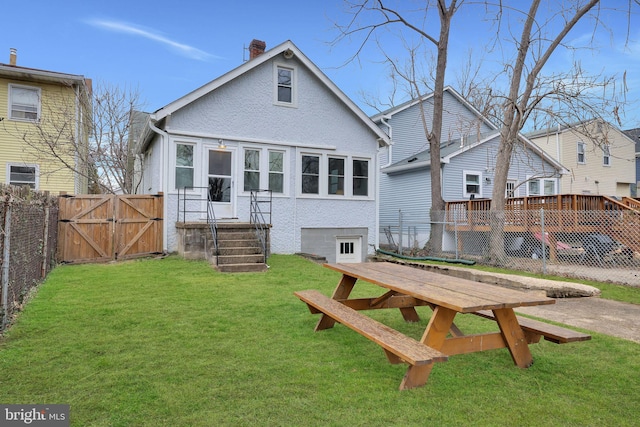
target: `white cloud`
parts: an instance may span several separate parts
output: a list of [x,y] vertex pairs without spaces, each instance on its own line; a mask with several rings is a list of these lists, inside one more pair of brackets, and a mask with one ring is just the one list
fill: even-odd
[[189,45],[179,43],[168,38],[158,34],[153,31],[142,28],[132,24],[122,22],[105,20],[90,20],[86,22],[92,26],[101,28],[109,31],[132,35],[148,39],[165,45],[176,51],[180,54],[189,58],[203,61],[220,58],[217,56],[213,55]]

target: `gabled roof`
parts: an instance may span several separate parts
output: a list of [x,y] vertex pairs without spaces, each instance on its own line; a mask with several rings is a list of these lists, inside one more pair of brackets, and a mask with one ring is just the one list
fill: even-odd
[[[484,144],[490,141],[500,137],[500,131],[495,131],[483,137],[477,142],[469,144],[461,144],[459,139],[446,142],[441,145],[441,163],[445,164],[450,163],[453,158],[461,154]],[[382,172],[390,174],[399,173],[424,168],[428,168],[431,166],[430,155],[430,150],[427,149],[423,151],[386,167],[382,167]],[[568,173],[567,169],[523,135],[519,135],[519,139],[530,149],[536,153],[555,168],[562,174]]]
[[632,140],[635,141],[635,146],[636,156],[637,158],[640,153],[640,128],[633,128],[635,129],[631,129],[623,131],[624,134]]
[[[435,95],[432,93],[421,98],[416,98],[377,114],[371,117],[372,120],[377,123],[388,117],[403,111],[430,99]],[[458,100],[458,102],[470,110],[475,115],[479,118],[492,129],[497,129],[497,126],[490,121],[478,110],[456,91],[450,86],[446,86],[443,90]]]
[[[180,109],[231,81],[277,56],[289,50],[312,73],[370,129],[377,135],[380,141],[389,146],[389,137],[347,96],[308,58],[290,41],[286,41],[281,44],[265,52],[195,90],[161,108],[150,115],[150,122],[158,122]],[[145,141],[148,136],[148,125],[141,140]]]

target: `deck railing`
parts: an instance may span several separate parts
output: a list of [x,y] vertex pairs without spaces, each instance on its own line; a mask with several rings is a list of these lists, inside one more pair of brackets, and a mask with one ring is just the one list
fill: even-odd
[[[506,199],[504,217],[504,226],[521,226],[536,225],[539,210],[552,211],[573,212],[573,217],[568,220],[566,215],[551,217],[547,219],[548,226],[568,226],[587,225],[593,222],[593,211],[607,211],[611,219],[623,219],[626,214],[640,214],[640,202],[630,198],[624,198],[622,202],[606,196],[569,194],[569,195],[533,196]],[[461,224],[489,225],[489,212],[491,205],[491,199],[476,199],[471,200],[446,202],[447,222],[453,222]]]

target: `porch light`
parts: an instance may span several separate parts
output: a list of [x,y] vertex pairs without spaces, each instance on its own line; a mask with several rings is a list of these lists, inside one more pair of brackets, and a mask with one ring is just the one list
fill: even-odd
[[226,146],[223,140],[221,139],[219,139],[218,144],[218,148],[221,149],[225,149],[226,147]]

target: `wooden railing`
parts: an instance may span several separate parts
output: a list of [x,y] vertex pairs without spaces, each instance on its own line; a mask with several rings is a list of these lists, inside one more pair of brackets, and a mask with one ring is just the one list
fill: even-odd
[[[537,196],[507,199],[502,222],[504,232],[540,232],[544,220],[544,228],[547,232],[584,233],[604,233],[640,252],[640,241],[628,231],[640,229],[640,204],[636,199],[626,198],[621,201],[604,196],[586,195],[556,195],[552,196]],[[490,213],[491,201],[487,199],[446,202],[446,226],[448,230],[490,232]],[[544,215],[540,214],[544,209]]]

